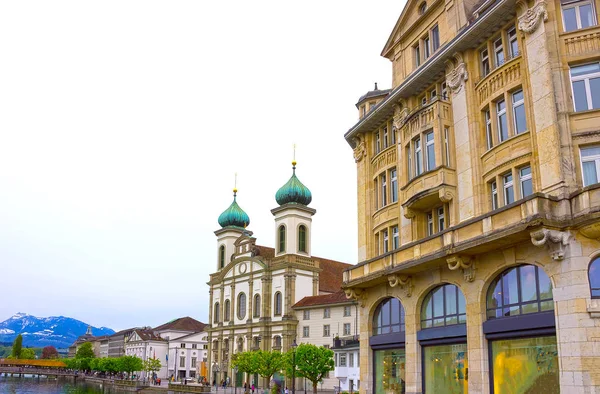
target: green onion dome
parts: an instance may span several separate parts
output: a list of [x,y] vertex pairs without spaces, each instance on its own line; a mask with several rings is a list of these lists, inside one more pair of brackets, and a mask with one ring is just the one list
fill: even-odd
[[237,189],[234,189],[234,199],[230,206],[219,216],[218,221],[219,225],[224,228],[225,227],[233,226],[237,227],[244,228],[249,225],[250,221],[249,217],[239,206],[236,201]]
[[277,192],[275,197],[278,204],[283,205],[289,203],[296,203],[304,205],[309,205],[312,200],[312,195],[309,189],[301,183],[295,174],[296,162],[292,161],[293,169],[293,174],[286,184],[281,187]]

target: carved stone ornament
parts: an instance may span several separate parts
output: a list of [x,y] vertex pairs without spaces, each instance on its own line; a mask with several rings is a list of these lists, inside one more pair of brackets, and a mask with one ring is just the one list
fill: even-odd
[[443,203],[447,203],[451,201],[453,199],[454,195],[453,191],[449,188],[444,187],[439,190],[439,198]]
[[402,126],[409,113],[409,109],[404,106],[399,105],[395,105],[393,119],[393,127],[395,127],[398,131]]
[[388,276],[388,282],[390,287],[394,287],[398,286],[405,291],[407,297],[411,297],[414,286],[413,285],[412,276],[392,274]]
[[365,155],[365,147],[364,140],[363,140],[359,138],[354,138],[355,146],[353,153],[354,158],[357,163],[361,161]]
[[570,235],[569,231],[562,231],[545,228],[530,232],[532,244],[538,247],[546,247],[548,250],[553,260],[560,261],[564,259],[567,247],[569,243]]
[[415,211],[409,208],[404,208],[403,213],[405,217],[405,218],[409,219],[413,219],[416,215]]
[[446,81],[447,85],[453,93],[458,93],[461,89],[464,83],[464,82],[468,80],[468,71],[461,54],[456,52],[454,55],[454,61],[450,60],[446,60]]
[[463,271],[465,281],[469,282],[473,282],[475,278],[475,263],[469,256],[459,255],[455,255],[457,256],[452,256],[447,259],[447,263],[450,270],[452,271],[460,269]]
[[358,288],[354,288],[350,289],[345,289],[345,294],[347,299],[351,299],[357,302],[358,302],[361,307],[364,307],[367,295],[366,290]]
[[540,25],[540,21],[546,22],[548,19],[548,15],[545,0],[539,0],[535,2],[533,7],[529,9],[525,1],[518,1],[516,6],[525,12],[522,15],[518,17],[518,26],[520,30],[528,34],[533,33],[537,28]]

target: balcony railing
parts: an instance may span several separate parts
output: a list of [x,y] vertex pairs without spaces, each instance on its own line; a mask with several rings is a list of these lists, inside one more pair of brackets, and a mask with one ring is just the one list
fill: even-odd
[[333,340],[333,345],[332,349],[339,349],[354,346],[358,346],[359,344],[359,336],[357,335],[352,335],[354,336],[350,336],[335,338]]

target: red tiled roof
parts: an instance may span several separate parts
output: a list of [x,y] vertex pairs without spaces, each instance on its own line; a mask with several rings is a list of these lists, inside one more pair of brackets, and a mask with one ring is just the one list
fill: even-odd
[[164,341],[164,339],[163,339],[152,330],[150,329],[137,329],[133,331],[142,339],[140,340],[145,341],[152,340],[155,341]]
[[264,246],[256,245],[260,252],[260,256],[267,258],[273,258],[275,255],[275,249],[273,248]]
[[352,265],[336,261],[313,256],[312,259],[319,262],[319,266],[322,270],[319,275],[319,291],[322,292],[334,293],[340,291],[343,279],[343,271]]
[[190,317],[182,317],[162,325],[155,328],[154,327],[154,331],[165,330],[175,330],[182,331],[199,332],[204,331],[206,324],[205,324]]
[[346,303],[350,303],[354,302],[346,297],[344,291],[340,291],[330,294],[311,296],[305,297],[291,307],[296,308],[310,307],[320,305],[325,305]]

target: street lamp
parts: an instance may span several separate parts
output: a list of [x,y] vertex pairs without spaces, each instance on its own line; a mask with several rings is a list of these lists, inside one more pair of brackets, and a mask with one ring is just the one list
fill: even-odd
[[295,394],[295,372],[296,364],[295,355],[295,351],[298,345],[297,344],[295,339],[294,338],[292,345],[291,344],[292,350],[292,394]]

